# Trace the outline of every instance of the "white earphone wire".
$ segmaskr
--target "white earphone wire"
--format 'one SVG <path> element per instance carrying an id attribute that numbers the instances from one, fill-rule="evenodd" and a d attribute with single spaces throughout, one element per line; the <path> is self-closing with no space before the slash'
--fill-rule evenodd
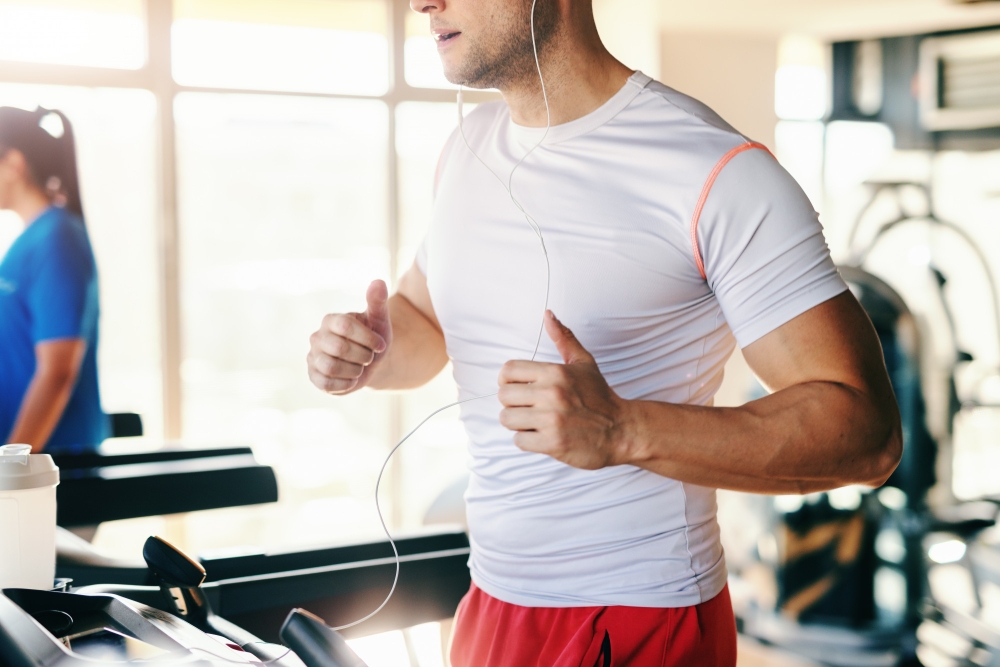
<path id="1" fill-rule="evenodd" d="M 551 127 L 551 113 L 543 76 L 541 70 L 535 33 L 535 8 L 538 0 L 532 0 L 530 20 L 533 54 L 540 82 L 546 113 L 546 125 L 545 130 L 540 138 L 513 167 L 506 182 L 482 160 L 469 143 L 464 132 L 462 109 L 462 86 L 459 87 L 457 102 L 459 119 L 458 127 L 464 143 L 480 163 L 497 179 L 508 194 L 515 207 L 523 214 L 530 227 L 538 237 L 545 260 L 546 270 L 546 283 L 543 316 L 534 348 L 530 360 L 534 361 L 537 356 L 544 327 L 544 314 L 548 309 L 551 280 L 551 267 L 542 232 L 537 223 L 514 196 L 512 190 L 513 175 L 524 162 L 544 141 Z M 456 401 L 437 409 L 422 420 L 394 446 L 387 456 L 380 470 L 376 484 L 375 499 L 376 507 L 380 522 L 394 553 L 395 563 L 395 575 L 389 592 L 379 607 L 361 619 L 332 628 L 337 631 L 350 628 L 370 619 L 382 610 L 390 600 L 398 584 L 400 569 L 400 559 L 397 547 L 386 525 L 378 497 L 380 484 L 386 468 L 394 453 L 418 430 L 433 417 L 445 410 L 469 402 L 495 396 L 499 392 L 493 392 Z"/>
<path id="2" fill-rule="evenodd" d="M 534 361 L 537 356 L 544 327 L 544 314 L 548 309 L 551 281 L 551 267 L 542 231 L 534 219 L 514 196 L 512 190 L 513 176 L 517 170 L 534 151 L 543 144 L 551 128 L 551 113 L 538 53 L 535 31 L 535 8 L 538 0 L 532 0 L 530 20 L 533 55 L 540 82 L 546 113 L 546 127 L 541 137 L 520 159 L 513 167 L 506 181 L 484 162 L 470 145 L 464 132 L 462 109 L 462 86 L 459 87 L 457 102 L 459 116 L 458 127 L 464 143 L 476 158 L 500 183 L 517 209 L 522 213 L 539 240 L 546 264 L 546 286 L 542 321 L 530 360 Z M 331 628 L 336 631 L 353 627 L 371 619 L 387 605 L 397 587 L 401 563 L 397 546 L 387 527 L 378 497 L 381 481 L 388 463 L 397 450 L 429 420 L 444 410 L 469 402 L 495 396 L 498 392 L 457 400 L 436 410 L 422 420 L 391 449 L 384 461 L 377 478 L 375 493 L 376 508 L 381 525 L 394 553 L 395 573 L 392 585 L 386 597 L 376 609 L 367 615 L 353 622 Z M 266 666 L 279 661 L 291 653 L 290 648 L 276 658 L 258 663 Z M 135 664 L 148 662 L 134 659 L 120 664 Z M 245 662 L 221 658 L 226 661 L 241 664 Z"/>

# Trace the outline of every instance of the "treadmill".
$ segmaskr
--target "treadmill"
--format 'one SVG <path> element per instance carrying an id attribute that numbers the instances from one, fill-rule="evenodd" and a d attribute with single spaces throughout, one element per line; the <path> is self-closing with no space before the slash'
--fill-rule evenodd
<path id="1" fill-rule="evenodd" d="M 472 583 L 467 564 L 470 549 L 467 535 L 459 527 L 398 537 L 399 577 L 393 596 L 376 616 L 337 635 L 320 618 L 340 626 L 365 616 L 385 600 L 396 575 L 396 559 L 388 540 L 336 545 L 296 551 L 263 552 L 195 560 L 158 538 L 150 538 L 143 552 L 145 563 L 110 559 L 64 529 L 91 526 L 104 521 L 275 502 L 279 495 L 273 468 L 258 463 L 249 447 L 198 449 L 170 447 L 149 452 L 117 453 L 107 447 L 91 453 L 53 455 L 62 477 L 57 490 L 58 555 L 55 588 L 50 591 L 7 589 L 0 591 L 0 665 L 18 667 L 137 663 L 210 665 L 235 663 L 335 667 L 363 666 L 343 640 L 450 618 Z M 141 422 L 137 415 L 112 415 L 115 436 L 141 435 Z"/>
<path id="2" fill-rule="evenodd" d="M 202 665 L 207 666 L 236 664 L 321 667 L 364 667 L 364 663 L 347 645 L 344 637 L 361 636 L 451 617 L 469 585 L 468 541 L 463 531 L 453 530 L 401 538 L 397 542 L 400 554 L 399 583 L 391 600 L 378 615 L 339 634 L 326 623 L 346 624 L 374 609 L 388 593 L 396 568 L 388 542 L 363 543 L 308 551 L 250 555 L 231 558 L 197 561 L 158 537 L 149 537 L 143 549 L 148 586 L 109 582 L 75 587 L 63 579 L 51 590 L 5 589 L 0 592 L 0 664 L 16 667 L 70 667 L 100 664 Z M 113 567 L 101 573 L 113 578 Z M 135 573 L 123 572 L 126 578 L 134 578 Z"/>

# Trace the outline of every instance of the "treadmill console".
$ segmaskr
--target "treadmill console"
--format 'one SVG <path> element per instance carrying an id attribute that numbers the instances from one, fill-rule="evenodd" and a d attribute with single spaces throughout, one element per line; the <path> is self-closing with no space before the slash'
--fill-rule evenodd
<path id="1" fill-rule="evenodd" d="M 159 665 L 183 664 L 206 666 L 262 663 L 259 659 L 225 638 L 205 633 L 176 616 L 116 595 L 95 595 L 6 588 L 0 596 L 0 662 L 13 667 L 68 667 L 136 663 Z M 272 664 L 290 666 L 303 664 L 289 651 L 286 656 Z"/>

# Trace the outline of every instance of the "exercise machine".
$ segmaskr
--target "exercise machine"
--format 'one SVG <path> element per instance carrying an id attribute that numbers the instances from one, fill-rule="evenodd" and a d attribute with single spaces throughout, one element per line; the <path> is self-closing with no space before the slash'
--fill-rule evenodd
<path id="1" fill-rule="evenodd" d="M 76 587 L 64 581 L 53 591 L 10 589 L 0 591 L 0 663 L 14 667 L 67 667 L 95 662 L 158 661 L 162 664 L 226 665 L 231 663 L 319 667 L 361 667 L 365 664 L 348 648 L 344 637 L 361 636 L 452 617 L 459 600 L 469 588 L 468 540 L 462 531 L 444 531 L 397 539 L 402 568 L 400 584 L 392 600 L 378 616 L 340 635 L 325 624 L 351 620 L 382 600 L 391 584 L 395 566 L 389 542 L 374 542 L 296 552 L 261 554 L 196 561 L 159 538 L 151 537 L 143 547 L 145 586 L 113 581 L 137 579 L 135 572 L 96 567 L 93 576 L 106 581 Z"/>
<path id="2" fill-rule="evenodd" d="M 815 494 L 797 508 L 773 513 L 773 562 L 777 594 L 776 610 L 750 607 L 738 619 L 743 631 L 765 642 L 786 647 L 826 665 L 875 666 L 920 665 L 920 628 L 927 623 L 940 623 L 969 639 L 970 655 L 1000 656 L 1000 628 L 992 629 L 975 614 L 964 613 L 935 598 L 929 586 L 928 569 L 935 563 L 929 552 L 935 537 L 948 536 L 966 545 L 997 522 L 997 499 L 987 498 L 974 502 L 929 503 L 928 493 L 936 482 L 938 444 L 927 428 L 923 375 L 927 334 L 898 292 L 863 267 L 873 248 L 891 229 L 908 224 L 932 225 L 960 236 L 984 266 L 994 305 L 998 292 L 981 251 L 963 229 L 935 217 L 927 186 L 909 182 L 872 183 L 872 204 L 880 195 L 897 197 L 900 217 L 881 224 L 866 243 L 857 244 L 861 217 L 850 233 L 851 260 L 839 270 L 872 321 L 879 338 L 901 415 L 904 445 L 902 462 L 882 490 L 859 494 L 854 507 L 834 506 L 831 494 Z M 971 354 L 959 349 L 956 342 L 953 360 L 945 375 L 946 438 L 950 438 L 954 419 L 963 407 L 956 391 L 955 377 L 960 365 L 974 360 Z M 963 561 L 980 580 L 1000 581 L 1000 555 L 983 544 L 973 544 Z M 892 610 L 876 605 L 876 580 L 886 572 L 903 582 L 904 594 L 900 608 Z M 955 321 L 944 291 L 948 278 L 933 263 L 929 266 L 951 340 L 956 341 Z M 902 203 L 904 189 L 924 193 L 927 213 L 919 216 L 908 215 Z M 994 662 L 971 661 L 963 664 L 1000 664 L 1000 657 Z M 1000 333 L 1000 315 L 991 307 Z"/>

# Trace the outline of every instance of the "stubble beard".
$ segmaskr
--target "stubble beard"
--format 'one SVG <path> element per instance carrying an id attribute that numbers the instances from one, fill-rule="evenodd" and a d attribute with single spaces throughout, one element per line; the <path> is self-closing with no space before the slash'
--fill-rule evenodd
<path id="1" fill-rule="evenodd" d="M 531 0 L 523 2 L 523 11 L 517 16 L 508 17 L 504 25 L 490 28 L 484 37 L 475 42 L 470 42 L 467 55 L 457 71 L 447 77 L 450 82 L 472 88 L 484 89 L 493 88 L 503 90 L 516 86 L 529 79 L 538 79 L 535 58 L 535 46 L 540 57 L 544 47 L 548 45 L 558 26 L 558 9 L 555 0 L 537 0 L 534 18 L 534 46 L 532 39 L 531 16 Z"/>

